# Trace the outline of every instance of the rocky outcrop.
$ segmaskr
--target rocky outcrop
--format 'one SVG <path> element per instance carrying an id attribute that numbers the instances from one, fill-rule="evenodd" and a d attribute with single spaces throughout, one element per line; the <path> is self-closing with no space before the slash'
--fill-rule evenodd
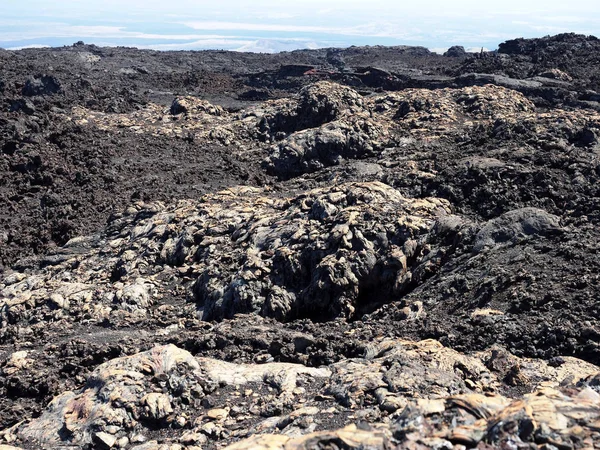
<path id="1" fill-rule="evenodd" d="M 389 137 L 386 128 L 375 122 L 359 116 L 359 117 L 331 122 L 316 129 L 311 129 L 294 133 L 273 148 L 270 155 L 265 162 L 268 171 L 284 178 L 314 172 L 325 167 L 337 165 L 344 159 L 364 159 L 370 156 L 374 156 L 382 150 L 386 144 Z"/>
<path id="2" fill-rule="evenodd" d="M 560 222 L 560 218 L 547 213 L 545 211 L 533 208 L 523 208 L 525 209 L 514 210 L 488 222 L 477 234 L 474 246 L 474 251 L 478 252 L 489 246 L 493 247 L 498 245 L 507 243 L 514 244 L 520 239 L 533 235 L 540 235 L 557 234 L 561 232 Z"/>
<path id="3" fill-rule="evenodd" d="M 437 448 L 452 448 L 458 446 L 462 448 L 500 448 L 517 442 L 522 445 L 582 448 L 592 448 L 597 438 L 596 427 L 598 415 L 597 405 L 598 393 L 589 389 L 568 394 L 552 389 L 546 389 L 526 396 L 523 400 L 515 401 L 493 397 L 471 395 L 450 397 L 446 402 L 421 402 L 419 407 L 408 409 L 395 425 L 351 425 L 335 431 L 318 432 L 299 437 L 280 435 L 257 436 L 229 446 L 228 450 L 254 449 L 263 450 L 305 449 L 329 445 L 338 442 L 346 448 L 353 449 L 367 448 L 382 449 L 397 446 L 408 449 Z M 578 445 L 572 447 L 573 429 L 577 430 Z M 585 425 L 579 429 L 581 420 Z"/>
<path id="4" fill-rule="evenodd" d="M 462 46 L 451 46 L 445 53 L 444 51 L 444 56 L 449 57 L 458 58 L 467 56 L 467 52 L 466 52 L 464 47 Z"/>
<path id="5" fill-rule="evenodd" d="M 133 356 L 110 361 L 98 367 L 88 379 L 86 384 L 79 392 L 67 392 L 54 399 L 41 417 L 29 423 L 17 426 L 3 436 L 9 441 L 18 440 L 46 447 L 68 444 L 80 447 L 95 444 L 100 447 L 117 448 L 131 447 L 131 443 L 143 441 L 142 434 L 148 428 L 165 428 L 188 429 L 204 420 L 221 422 L 229 416 L 230 408 L 220 410 L 212 409 L 198 416 L 202 399 L 217 389 L 233 386 L 239 389 L 251 384 L 270 382 L 279 389 L 281 400 L 290 408 L 298 380 L 304 377 L 325 378 L 331 373 L 326 369 L 312 369 L 287 364 L 269 364 L 257 366 L 241 366 L 204 358 L 194 359 L 189 353 L 172 346 L 164 346 Z M 197 431 L 197 441 L 205 440 L 209 427 L 205 426 Z"/>
<path id="6" fill-rule="evenodd" d="M 445 134 L 465 125 L 470 126 L 500 119 L 511 120 L 534 113 L 536 107 L 522 95 L 512 90 L 492 85 L 488 85 L 480 87 L 468 87 L 460 89 L 448 89 L 434 90 L 412 89 L 397 93 L 391 93 L 374 99 L 374 110 L 394 119 L 403 125 L 413 129 L 426 128 L 430 131 L 437 131 L 432 127 L 439 127 Z"/>
<path id="7" fill-rule="evenodd" d="M 35 443 L 43 447 L 56 446 L 63 442 L 82 447 L 95 441 L 101 441 L 106 447 L 113 447 L 119 441 L 118 447 L 125 447 L 130 439 L 119 436 L 131 431 L 139 421 L 148 423 L 177 420 L 172 402 L 193 402 L 193 398 L 202 396 L 204 392 L 193 375 L 194 370 L 199 371 L 199 364 L 188 354 L 173 347 L 163 347 L 132 357 L 112 361 L 99 366 L 88 380 L 86 386 L 79 392 L 67 392 L 53 400 L 44 414 L 38 419 L 28 424 L 18 427 L 18 438 Z M 166 390 L 160 388 L 161 383 L 165 386 Z"/>
<path id="8" fill-rule="evenodd" d="M 5 328 L 36 316 L 68 317 L 71 309 L 87 310 L 97 321 L 115 314 L 142 318 L 151 306 L 169 290 L 168 284 L 158 279 L 182 266 L 199 275 L 192 289 L 194 299 L 206 319 L 230 317 L 237 313 L 254 312 L 284 320 L 302 317 L 351 317 L 366 304 L 375 304 L 390 295 L 399 295 L 412 284 L 412 273 L 424 259 L 423 246 L 437 216 L 450 213 L 448 204 L 440 199 L 407 199 L 390 187 L 380 183 L 353 183 L 326 189 L 318 189 L 288 200 L 266 196 L 260 189 L 236 188 L 207 197 L 199 203 L 187 202 L 171 209 L 158 204 L 135 211 L 112 223 L 113 232 L 101 240 L 93 236 L 69 242 L 62 254 L 49 261 L 43 273 L 31 276 L 17 273 L 5 281 L 2 294 L 5 299 L 2 320 Z M 74 264 L 75 282 L 65 283 L 62 272 Z M 112 268 L 108 271 L 92 274 L 107 264 Z"/>
<path id="9" fill-rule="evenodd" d="M 192 355 L 172 345 L 156 347 L 146 352 L 109 361 L 97 367 L 82 388 L 56 397 L 40 417 L 17 425 L 0 433 L 3 439 L 11 444 L 57 448 L 63 444 L 85 449 L 92 444 L 94 448 L 195 449 L 212 443 L 221 445 L 249 436 L 247 440 L 232 444 L 229 448 L 302 448 L 340 439 L 349 449 L 364 445 L 382 449 L 393 444 L 410 448 L 462 445 L 474 447 L 481 443 L 500 445 L 516 438 L 525 443 L 564 445 L 576 434 L 582 447 L 594 441 L 600 416 L 599 395 L 592 386 L 597 367 L 573 359 L 565 360 L 559 369 L 538 361 L 503 357 L 513 376 L 530 383 L 535 392 L 516 401 L 501 395 L 507 383 L 495 372 L 497 353 L 482 353 L 469 357 L 445 348 L 435 341 L 382 340 L 367 347 L 364 356 L 320 368 L 308 368 L 301 365 L 278 363 L 256 364 L 234 364 Z M 336 431 L 322 431 L 323 426 L 349 414 L 358 424 Z M 170 430 L 169 437 L 160 444 L 147 436 L 150 430 Z M 569 379 L 580 386 L 559 387 L 559 383 Z M 217 407 L 212 405 L 212 399 L 219 398 Z"/>
<path id="10" fill-rule="evenodd" d="M 329 82 L 321 82 L 308 86 L 300 91 L 297 102 L 289 104 L 273 113 L 266 114 L 259 124 L 260 131 L 268 136 L 278 137 L 278 133 L 287 133 L 316 127 L 333 121 L 361 110 L 363 105 L 363 98 L 354 90 L 345 86 Z"/>
<path id="11" fill-rule="evenodd" d="M 185 97 L 176 98 L 171 105 L 170 112 L 173 115 L 185 114 L 190 115 L 202 113 L 217 116 L 223 115 L 225 112 L 222 107 L 213 105 L 205 100 L 200 100 L 194 97 L 187 96 Z"/>
<path id="12" fill-rule="evenodd" d="M 438 199 L 408 200 L 382 183 L 344 185 L 330 189 L 309 192 L 272 211 L 253 208 L 253 217 L 230 228 L 230 232 L 212 239 L 199 247 L 195 258 L 204 261 L 205 271 L 195 283 L 194 294 L 204 309 L 204 318 L 229 317 L 237 312 L 254 311 L 284 320 L 300 317 L 321 317 L 352 316 L 363 301 L 374 302 L 395 291 L 400 292 L 410 284 L 412 268 L 420 263 L 419 241 L 429 232 L 436 215 L 447 213 L 447 205 Z M 235 206 L 231 205 L 229 211 L 235 211 Z"/>
<path id="13" fill-rule="evenodd" d="M 543 113 L 536 112 L 534 104 L 523 95 L 514 90 L 491 84 L 494 80 L 483 80 L 484 85 L 454 89 L 413 89 L 363 98 L 351 88 L 327 82 L 321 82 L 303 89 L 297 99 L 274 100 L 233 115 L 204 101 L 185 98 L 175 100 L 170 111 L 154 104 L 134 113 L 118 115 L 94 112 L 76 108 L 68 119 L 80 125 L 92 125 L 102 130 L 120 133 L 128 131 L 138 134 L 181 138 L 200 146 L 224 145 L 232 148 L 238 158 L 246 160 L 259 159 L 266 153 L 263 163 L 268 172 L 283 180 L 341 164 L 345 160 L 376 158 L 386 150 L 399 147 L 406 132 L 421 138 L 460 140 L 473 133 L 495 136 L 506 131 L 523 135 L 521 139 L 543 136 L 589 145 L 595 142 L 593 129 L 600 128 L 599 114 L 589 111 L 566 112 L 558 109 Z"/>

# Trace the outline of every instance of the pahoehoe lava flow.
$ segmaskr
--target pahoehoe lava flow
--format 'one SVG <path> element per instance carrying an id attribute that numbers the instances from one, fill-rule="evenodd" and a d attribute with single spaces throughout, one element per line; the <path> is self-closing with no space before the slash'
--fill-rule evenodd
<path id="1" fill-rule="evenodd" d="M 162 52 L 88 45 L 0 52 L 0 449 L 270 450 L 331 449 L 600 449 L 600 39 L 563 33 L 549 38 L 508 40 L 494 52 L 469 53 L 455 46 L 442 56 L 420 47 L 358 47 L 258 54 L 217 51 Z"/>

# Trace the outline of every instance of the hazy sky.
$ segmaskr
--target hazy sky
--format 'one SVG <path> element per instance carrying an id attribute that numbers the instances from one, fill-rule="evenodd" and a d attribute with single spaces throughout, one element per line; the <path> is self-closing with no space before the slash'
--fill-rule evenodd
<path id="1" fill-rule="evenodd" d="M 241 1 L 227 0 L 200 1 L 176 0 L 0 0 L 0 47 L 7 48 L 50 45 L 69 45 L 79 40 L 100 45 L 122 45 L 160 49 L 202 49 L 211 48 L 253 51 L 273 51 L 334 46 L 365 45 L 420 45 L 439 50 L 455 45 L 494 49 L 504 40 L 517 37 L 536 37 L 570 31 L 600 36 L 600 1 L 528 0 L 477 1 L 471 0 L 425 0 L 408 2 L 387 0 L 308 0 L 292 2 L 268 0 Z"/>

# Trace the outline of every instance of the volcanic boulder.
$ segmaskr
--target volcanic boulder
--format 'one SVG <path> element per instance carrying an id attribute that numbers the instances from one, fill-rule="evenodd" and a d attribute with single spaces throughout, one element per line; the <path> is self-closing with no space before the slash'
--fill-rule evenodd
<path id="1" fill-rule="evenodd" d="M 451 46 L 444 54 L 444 56 L 449 57 L 463 57 L 467 56 L 467 52 L 466 52 L 464 47 L 462 46 Z"/>
<path id="2" fill-rule="evenodd" d="M 23 95 L 27 96 L 31 96 L 52 95 L 60 92 L 62 88 L 60 83 L 54 76 L 46 75 L 42 76 L 28 79 L 25 84 L 22 91 Z"/>
<path id="3" fill-rule="evenodd" d="M 267 114 L 263 117 L 259 125 L 261 132 L 270 137 L 277 137 L 279 132 L 286 134 L 296 131 L 314 128 L 361 110 L 363 105 L 362 97 L 352 88 L 331 82 L 318 82 L 302 89 L 296 102 L 284 104 L 285 106 Z"/>
<path id="4" fill-rule="evenodd" d="M 514 210 L 488 222 L 477 235 L 474 246 L 474 252 L 481 252 L 484 248 L 504 244 L 515 243 L 529 236 L 538 235 L 545 235 L 556 234 L 562 231 L 560 224 L 560 218 L 537 208 L 521 208 L 523 209 Z"/>
<path id="5" fill-rule="evenodd" d="M 288 178 L 304 173 L 314 172 L 325 167 L 337 165 L 344 159 L 361 159 L 374 155 L 384 147 L 387 134 L 385 127 L 371 120 L 359 116 L 344 120 L 336 120 L 320 127 L 294 133 L 280 143 L 273 146 L 270 155 L 265 162 L 268 171 L 283 178 Z"/>

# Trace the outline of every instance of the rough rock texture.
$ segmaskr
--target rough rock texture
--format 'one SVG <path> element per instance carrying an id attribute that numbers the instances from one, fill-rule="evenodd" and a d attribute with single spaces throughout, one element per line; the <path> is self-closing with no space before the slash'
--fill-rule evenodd
<path id="1" fill-rule="evenodd" d="M 272 210 L 261 210 L 259 205 L 250 208 L 251 220 L 233 224 L 221 223 L 229 232 L 206 239 L 197 250 L 190 249 L 206 268 L 193 287 L 196 298 L 204 308 L 204 317 L 208 319 L 229 317 L 238 312 L 254 311 L 283 320 L 302 317 L 334 318 L 340 316 L 353 317 L 363 301 L 374 302 L 374 298 L 365 297 L 365 292 L 378 288 L 382 296 L 403 291 L 410 283 L 412 272 L 422 260 L 419 241 L 430 230 L 435 216 L 449 212 L 446 203 L 438 199 L 408 200 L 380 182 L 344 185 L 311 191 Z M 233 214 L 237 223 L 236 205 L 229 205 L 228 214 Z M 174 238 L 181 243 L 183 236 Z"/>
<path id="2" fill-rule="evenodd" d="M 385 128 L 370 120 L 359 117 L 346 121 L 342 120 L 331 122 L 316 129 L 311 129 L 295 133 L 273 148 L 272 153 L 266 161 L 267 170 L 284 178 L 305 173 L 313 172 L 328 166 L 339 165 L 343 159 L 362 159 L 380 152 L 385 142 L 381 139 L 387 134 Z"/>
<path id="3" fill-rule="evenodd" d="M 109 226 L 110 234 L 100 237 L 92 236 L 71 240 L 39 274 L 29 276 L 16 272 L 6 279 L 2 291 L 3 304 L 2 329 L 5 339 L 15 335 L 24 322 L 50 315 L 62 320 L 79 320 L 79 312 L 73 318 L 70 312 L 80 310 L 98 323 L 115 315 L 143 317 L 149 313 L 149 308 L 173 288 L 169 279 L 177 273 L 198 274 L 197 279 L 189 289 L 189 295 L 203 312 L 204 319 L 231 317 L 237 313 L 255 312 L 282 320 L 304 317 L 323 318 L 354 317 L 357 308 L 370 307 L 392 295 L 400 295 L 412 284 L 414 271 L 423 271 L 423 246 L 437 216 L 448 214 L 450 205 L 439 199 L 407 199 L 383 183 L 353 183 L 307 192 L 298 197 L 287 199 L 265 196 L 260 189 L 245 187 L 234 188 L 206 197 L 200 203 L 184 202 L 169 209 L 157 203 L 140 209 L 133 208 Z M 364 293 L 378 290 L 380 299 Z M 69 271 L 72 282 L 64 280 L 65 270 Z"/>
<path id="4" fill-rule="evenodd" d="M 300 91 L 297 102 L 281 102 L 283 108 L 279 108 L 273 113 L 264 115 L 259 125 L 262 132 L 276 138 L 278 133 L 287 133 L 316 127 L 335 120 L 343 116 L 358 112 L 362 109 L 363 99 L 356 91 L 348 87 L 334 83 L 324 81 L 319 83 L 307 86 Z"/>
<path id="5" fill-rule="evenodd" d="M 514 440 L 559 446 L 567 445 L 576 437 L 582 445 L 593 445 L 600 413 L 600 394 L 587 384 L 596 373 L 597 367 L 573 359 L 565 360 L 559 369 L 538 361 L 513 358 L 509 363 L 510 376 L 529 383 L 536 391 L 516 401 L 499 394 L 509 380 L 500 378 L 493 370 L 497 355 L 493 352 L 466 357 L 431 340 L 419 342 L 384 340 L 368 347 L 364 356 L 317 369 L 295 364 L 275 363 L 240 365 L 192 355 L 172 345 L 156 347 L 149 351 L 104 363 L 93 371 L 82 388 L 56 397 L 39 418 L 19 424 L 1 434 L 7 442 L 56 448 L 61 445 L 84 447 L 91 444 L 96 448 L 129 447 L 131 443 L 150 439 L 141 434 L 146 429 L 173 429 L 165 448 L 191 448 L 211 442 L 224 444 L 252 434 L 251 439 L 233 444 L 230 448 L 302 448 L 333 440 L 340 440 L 350 447 L 384 448 L 393 443 L 409 448 L 451 446 L 458 443 L 472 448 L 480 443 L 503 445 Z M 351 426 L 339 431 L 321 431 L 332 419 L 340 416 L 372 421 L 374 425 Z M 581 380 L 581 386 L 559 387 L 560 381 Z M 220 395 L 220 407 L 212 407 L 208 397 Z M 164 448 L 150 440 L 142 448 Z"/>
<path id="6" fill-rule="evenodd" d="M 175 450 L 266 448 L 562 449 L 597 448 L 600 441 L 600 339 L 599 298 L 600 124 L 596 38 L 561 34 L 543 39 L 507 41 L 497 52 L 467 53 L 457 47 L 443 56 L 412 47 L 327 49 L 264 56 L 221 52 L 156 52 L 76 46 L 0 53 L 0 234 L 0 448 L 49 448 Z"/>

